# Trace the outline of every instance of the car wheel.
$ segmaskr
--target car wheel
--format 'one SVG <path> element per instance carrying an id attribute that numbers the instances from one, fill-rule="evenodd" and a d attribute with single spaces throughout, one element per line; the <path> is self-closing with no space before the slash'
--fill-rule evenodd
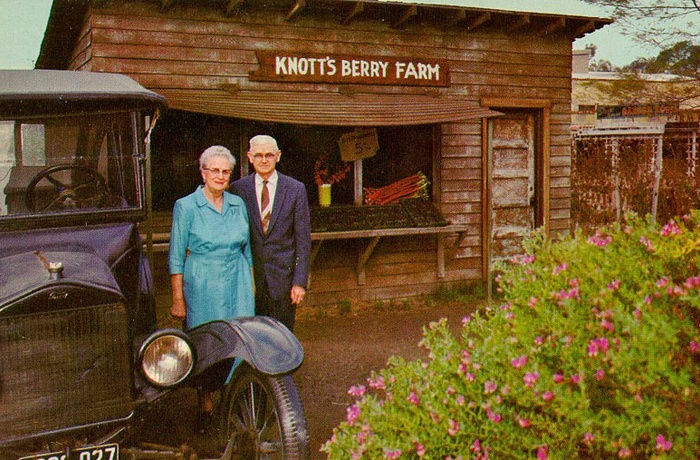
<path id="1" fill-rule="evenodd" d="M 220 421 L 222 448 L 227 446 L 233 457 L 248 460 L 266 459 L 303 460 L 310 458 L 309 436 L 302 403 L 292 375 L 271 376 L 259 373 L 246 364 L 242 364 L 225 390 Z"/>

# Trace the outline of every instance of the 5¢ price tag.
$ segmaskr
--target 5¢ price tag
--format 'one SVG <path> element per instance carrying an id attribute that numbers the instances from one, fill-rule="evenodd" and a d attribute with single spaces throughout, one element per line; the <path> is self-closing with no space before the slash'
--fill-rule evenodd
<path id="1" fill-rule="evenodd" d="M 338 141 L 341 159 L 346 162 L 349 162 L 371 157 L 375 155 L 379 148 L 377 130 L 374 128 L 358 128 L 352 132 L 342 135 Z"/>

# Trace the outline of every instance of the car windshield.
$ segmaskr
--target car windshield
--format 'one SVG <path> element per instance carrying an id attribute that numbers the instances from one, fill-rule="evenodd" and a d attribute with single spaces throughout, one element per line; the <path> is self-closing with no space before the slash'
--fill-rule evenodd
<path id="1" fill-rule="evenodd" d="M 34 117 L 23 119 L 0 119 L 0 219 L 36 215 L 54 215 L 97 212 L 116 210 L 131 210 L 143 208 L 142 180 L 138 163 L 140 154 L 134 151 L 137 144 L 133 136 L 135 119 L 132 112 L 118 112 L 71 116 Z"/>

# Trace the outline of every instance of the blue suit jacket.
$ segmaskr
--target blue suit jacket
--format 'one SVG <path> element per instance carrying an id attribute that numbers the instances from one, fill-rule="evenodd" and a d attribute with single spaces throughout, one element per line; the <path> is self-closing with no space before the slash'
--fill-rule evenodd
<path id="1" fill-rule="evenodd" d="M 250 174 L 232 183 L 232 191 L 243 199 L 247 206 L 250 223 L 250 235 L 256 285 L 261 286 L 264 275 L 271 297 L 276 300 L 289 299 L 292 285 L 307 286 L 311 245 L 309 204 L 304 184 L 290 177 L 277 172 L 279 177 L 267 235 L 263 234 L 255 186 L 255 173 Z"/>

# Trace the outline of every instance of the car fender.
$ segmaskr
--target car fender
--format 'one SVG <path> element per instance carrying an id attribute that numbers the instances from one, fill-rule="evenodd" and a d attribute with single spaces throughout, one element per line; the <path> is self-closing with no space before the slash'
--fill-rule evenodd
<path id="1" fill-rule="evenodd" d="M 223 361 L 241 358 L 262 373 L 273 375 L 284 374 L 294 371 L 302 364 L 304 356 L 303 347 L 291 331 L 276 319 L 263 316 L 257 316 L 213 321 L 196 327 L 187 331 L 196 351 L 196 361 L 192 376 L 199 375 L 207 369 Z"/>

